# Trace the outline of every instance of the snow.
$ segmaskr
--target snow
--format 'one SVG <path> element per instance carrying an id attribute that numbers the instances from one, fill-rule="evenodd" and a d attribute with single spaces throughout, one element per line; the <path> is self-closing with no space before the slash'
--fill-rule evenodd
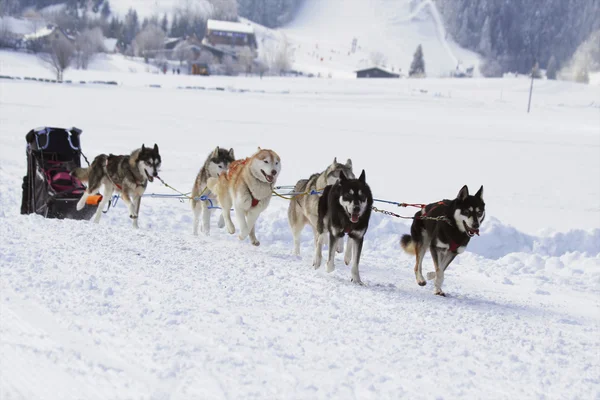
<path id="1" fill-rule="evenodd" d="M 249 34 L 253 34 L 254 30 L 252 26 L 248 24 L 226 21 L 215 20 L 209 19 L 207 22 L 207 30 L 212 30 L 230 32 L 236 32 Z"/>
<path id="2" fill-rule="evenodd" d="M 56 28 L 53 26 L 49 25 L 42 28 L 30 34 L 24 35 L 23 38 L 25 40 L 34 40 L 42 38 L 47 36 L 53 33 Z"/>
<path id="3" fill-rule="evenodd" d="M 0 398 L 85 399 L 294 398 L 328 399 L 457 398 L 595 398 L 600 396 L 600 162 L 600 112 L 596 87 L 557 81 L 536 81 L 531 114 L 527 114 L 528 79 L 490 79 L 358 80 L 173 76 L 131 72 L 115 64 L 135 61 L 109 57 L 91 71 L 67 71 L 66 79 L 116 80 L 119 86 L 39 83 L 20 80 L 0 80 Z M 142 201 L 139 231 L 133 230 L 122 201 L 97 224 L 19 215 L 22 177 L 26 171 L 24 135 L 30 128 L 47 125 L 83 128 L 82 145 L 88 158 L 101 153 L 124 154 L 143 144 L 159 143 L 163 162 L 161 177 L 175 188 L 188 192 L 205 157 L 216 145 L 234 148 L 238 157 L 248 156 L 259 146 L 276 150 L 283 160 L 279 185 L 288 185 L 326 167 L 334 159 L 352 158 L 355 170 L 363 169 L 376 198 L 412 202 L 430 202 L 454 196 L 465 182 L 474 191 L 483 183 L 488 213 L 480 234 L 449 268 L 444 288 L 449 298 L 433 297 L 431 285 L 417 287 L 412 270 L 413 259 L 399 250 L 399 236 L 409 231 L 409 222 L 374 213 L 366 238 L 360 274 L 367 287 L 354 286 L 340 256 L 334 273 L 311 269 L 311 233 L 305 229 L 300 257 L 294 257 L 285 201 L 275 198 L 256 226 L 261 245 L 258 249 L 217 228 L 215 213 L 210 237 L 193 237 L 191 205 L 168 199 L 146 198 Z M 0 52 L 0 75 L 46 74 L 40 65 L 29 65 L 22 54 Z M 172 193 L 156 181 L 148 187 L 148 193 Z M 415 211 L 377 205 L 405 215 Z M 207 90 L 181 90 L 187 86 L 203 86 Z M 425 272 L 432 270 L 430 257 L 425 260 Z"/>
<path id="4" fill-rule="evenodd" d="M 141 20 L 155 16 L 161 17 L 166 14 L 170 20 L 174 13 L 194 13 L 206 16 L 210 16 L 213 9 L 211 3 L 207 0 L 120 0 L 111 2 L 110 3 L 111 12 L 120 16 L 124 17 L 130 9 L 134 9 L 138 14 Z"/>
<path id="5" fill-rule="evenodd" d="M 446 32 L 441 18 L 434 3 L 430 0 L 424 0 L 417 2 L 410 0 L 306 0 L 295 19 L 281 30 L 294 46 L 294 65 L 296 69 L 326 76 L 330 75 L 337 77 L 371 65 L 374 53 L 380 53 L 385 57 L 384 66 L 407 74 L 417 46 L 421 44 L 423 49 L 427 75 L 433 77 L 447 76 L 461 63 L 466 66 L 474 65 L 476 70 L 480 60 L 477 54 L 459 47 Z M 357 38 L 357 48 L 355 53 L 351 52 L 353 38 Z"/>

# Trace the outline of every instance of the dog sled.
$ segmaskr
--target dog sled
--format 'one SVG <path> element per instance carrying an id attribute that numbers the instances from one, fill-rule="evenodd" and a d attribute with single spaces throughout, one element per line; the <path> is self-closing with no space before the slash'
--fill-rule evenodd
<path id="1" fill-rule="evenodd" d="M 81 167 L 80 129 L 74 127 L 70 129 L 44 127 L 30 130 L 26 135 L 27 175 L 23 178 L 21 214 L 38 214 L 48 218 L 89 219 L 96 212 L 101 196 L 90 196 L 87 202 L 89 206 L 79 211 L 75 210 L 77 203 L 83 195 L 85 188 L 81 181 L 71 175 L 70 171 L 77 167 Z"/>

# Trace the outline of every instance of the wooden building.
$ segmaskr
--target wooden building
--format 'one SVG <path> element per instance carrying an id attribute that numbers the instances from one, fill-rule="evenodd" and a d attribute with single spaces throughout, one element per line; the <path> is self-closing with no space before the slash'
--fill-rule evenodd
<path id="1" fill-rule="evenodd" d="M 207 31 L 202 43 L 210 47 L 226 54 L 230 54 L 235 57 L 239 56 L 243 49 L 249 48 L 256 57 L 257 43 L 253 27 L 251 25 L 242 23 L 208 19 L 207 23 Z"/>
<path id="2" fill-rule="evenodd" d="M 399 78 L 400 75 L 398 74 L 387 71 L 379 67 L 373 67 L 369 68 L 355 71 L 358 78 Z"/>

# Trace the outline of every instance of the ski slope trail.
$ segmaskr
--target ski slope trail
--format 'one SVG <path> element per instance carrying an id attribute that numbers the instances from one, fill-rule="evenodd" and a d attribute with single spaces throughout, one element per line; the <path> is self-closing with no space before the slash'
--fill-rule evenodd
<path id="1" fill-rule="evenodd" d="M 308 70 L 326 76 L 344 76 L 344 72 L 350 76 L 358 68 L 371 67 L 376 61 L 388 69 L 407 74 L 415 51 L 418 45 L 422 45 L 427 74 L 434 77 L 447 76 L 460 63 L 467 65 L 478 65 L 479 59 L 475 53 L 461 48 L 447 35 L 442 19 L 434 3 L 428 0 L 417 2 L 406 0 L 306 0 L 293 21 L 279 31 L 284 32 L 294 46 L 293 56 L 296 67 L 301 70 Z M 356 48 L 352 51 L 352 42 L 356 38 Z"/>
<path id="2" fill-rule="evenodd" d="M 0 81 L 0 399 L 230 399 L 563 398 L 584 399 L 600 397 L 600 199 L 598 155 L 600 144 L 593 88 L 561 82 L 540 82 L 532 114 L 524 114 L 528 84 L 527 80 L 430 80 L 369 83 L 341 80 L 209 78 L 202 84 L 226 90 L 179 90 L 194 78 L 158 77 L 161 89 L 141 86 L 143 75 L 123 81 L 120 86 L 58 85 L 20 81 Z M 47 220 L 35 215 L 19 216 L 22 177 L 25 172 L 24 136 L 29 129 L 42 125 L 83 128 L 82 145 L 88 159 L 100 153 L 124 154 L 143 144 L 159 143 L 163 164 L 161 178 L 182 191 L 190 190 L 198 170 L 214 146 L 233 147 L 238 157 L 249 155 L 259 146 L 276 150 L 282 159 L 281 186 L 323 169 L 334 159 L 352 158 L 356 172 L 364 168 L 374 194 L 383 199 L 430 202 L 454 196 L 465 182 L 473 189 L 484 184 L 488 216 L 472 245 L 450 265 L 444 287 L 449 298 L 434 297 L 431 286 L 417 287 L 412 269 L 414 260 L 399 250 L 399 237 L 409 230 L 410 223 L 375 213 L 372 218 L 360 266 L 365 288 L 350 283 L 350 272 L 338 255 L 335 273 L 312 269 L 311 231 L 304 230 L 300 257 L 292 256 L 292 236 L 286 221 L 287 202 L 275 198 L 257 223 L 258 249 L 217 228 L 215 213 L 210 237 L 192 235 L 192 207 L 176 200 L 143 198 L 138 230 L 133 230 L 122 201 L 95 225 L 87 221 Z M 155 181 L 147 192 L 171 193 Z M 406 173 L 404 166 L 420 166 L 416 173 Z M 423 269 L 433 270 L 429 256 Z M 392 209 L 408 216 L 413 211 Z"/>

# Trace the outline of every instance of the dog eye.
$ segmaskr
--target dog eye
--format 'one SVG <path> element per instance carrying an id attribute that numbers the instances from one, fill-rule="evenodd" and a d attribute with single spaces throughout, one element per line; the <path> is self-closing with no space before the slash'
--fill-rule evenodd
<path id="1" fill-rule="evenodd" d="M 263 163 L 268 164 L 268 161 L 266 160 L 263 161 L 265 162 Z"/>

